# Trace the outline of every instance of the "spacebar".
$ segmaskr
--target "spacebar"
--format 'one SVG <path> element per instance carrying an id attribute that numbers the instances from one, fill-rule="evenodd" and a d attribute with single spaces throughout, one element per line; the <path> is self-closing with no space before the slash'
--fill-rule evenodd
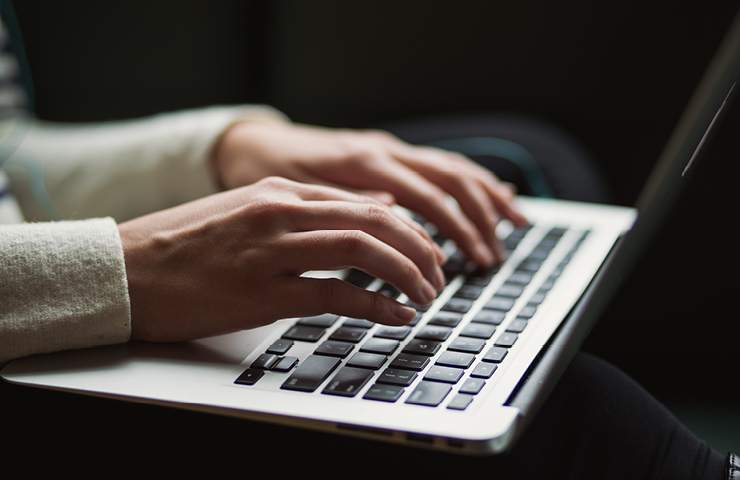
<path id="1" fill-rule="evenodd" d="M 281 389 L 302 391 L 307 392 L 313 392 L 333 371 L 339 364 L 341 360 L 337 358 L 325 356 L 311 355 L 301 364 L 298 367 L 288 379 L 282 384 Z"/>

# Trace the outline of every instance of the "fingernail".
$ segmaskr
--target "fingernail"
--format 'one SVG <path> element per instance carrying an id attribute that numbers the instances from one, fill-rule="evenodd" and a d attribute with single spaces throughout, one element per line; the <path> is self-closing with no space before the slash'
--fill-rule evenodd
<path id="1" fill-rule="evenodd" d="M 408 305 L 398 304 L 396 308 L 395 313 L 396 317 L 404 323 L 408 323 L 414 318 L 416 314 L 416 310 Z"/>

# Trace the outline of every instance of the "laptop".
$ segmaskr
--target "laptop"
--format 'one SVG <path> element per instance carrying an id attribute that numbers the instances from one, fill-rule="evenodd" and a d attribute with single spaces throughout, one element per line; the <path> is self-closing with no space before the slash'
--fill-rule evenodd
<path id="1" fill-rule="evenodd" d="M 34 356 L 17 360 L 2 369 L 2 379 L 18 384 L 168 406 L 330 432 L 455 453 L 475 455 L 500 453 L 509 449 L 534 416 L 629 269 L 653 235 L 682 187 L 711 129 L 730 98 L 740 70 L 740 20 L 738 16 L 708 69 L 634 207 L 630 208 L 521 197 L 521 207 L 533 226 L 519 230 L 504 222 L 498 228 L 510 256 L 502 266 L 486 270 L 474 269 L 444 237 L 436 237 L 451 258 L 445 267 L 447 286 L 430 306 L 420 308 L 416 319 L 407 327 L 386 327 L 360 319 L 329 315 L 283 320 L 262 328 L 180 344 L 134 343 Z M 358 271 L 310 273 L 317 276 L 337 275 L 357 285 L 408 301 L 391 286 Z"/>

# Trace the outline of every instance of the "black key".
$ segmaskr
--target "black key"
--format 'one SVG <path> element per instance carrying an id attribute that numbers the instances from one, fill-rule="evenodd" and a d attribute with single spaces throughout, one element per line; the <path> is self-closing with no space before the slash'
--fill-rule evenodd
<path id="1" fill-rule="evenodd" d="M 344 342 L 330 341 L 324 341 L 314 352 L 314 354 L 330 356 L 333 356 L 341 358 L 345 358 L 354 349 L 354 345 L 349 343 Z"/>
<path id="2" fill-rule="evenodd" d="M 461 320 L 463 315 L 460 313 L 444 311 L 440 311 L 427 323 L 431 325 L 436 325 L 450 327 L 454 328 L 458 325 Z"/>
<path id="3" fill-rule="evenodd" d="M 496 329 L 496 326 L 479 323 L 471 323 L 464 328 L 460 335 L 466 337 L 471 337 L 481 339 L 490 339 Z"/>
<path id="4" fill-rule="evenodd" d="M 297 357 L 290 356 L 286 356 L 280 358 L 277 363 L 274 364 L 271 369 L 273 371 L 280 372 L 284 373 L 289 371 L 297 364 L 299 360 Z"/>
<path id="5" fill-rule="evenodd" d="M 516 272 L 511 275 L 507 281 L 507 283 L 511 283 L 521 285 L 527 285 L 532 281 L 533 275 L 529 273 L 525 272 Z"/>
<path id="6" fill-rule="evenodd" d="M 349 367 L 345 366 L 338 371 L 336 375 L 332 378 L 322 392 L 323 394 L 327 394 L 350 397 L 354 397 L 364 386 L 374 374 L 371 370 Z"/>
<path id="7" fill-rule="evenodd" d="M 370 285 L 374 279 L 376 278 L 360 270 L 356 269 L 350 269 L 348 274 L 344 280 L 349 283 L 358 287 L 365 289 Z"/>
<path id="8" fill-rule="evenodd" d="M 535 248 L 527 257 L 528 260 L 539 261 L 544 261 L 549 255 L 550 251 L 549 249 Z"/>
<path id="9" fill-rule="evenodd" d="M 326 331 L 324 328 L 308 326 L 299 326 L 297 325 L 290 328 L 282 337 L 284 339 L 303 341 L 315 343 L 321 338 Z"/>
<path id="10" fill-rule="evenodd" d="M 482 310 L 476 314 L 472 321 L 473 322 L 489 324 L 494 325 L 499 325 L 504 319 L 506 314 L 504 312 L 492 310 Z"/>
<path id="11" fill-rule="evenodd" d="M 542 262 L 534 260 L 525 259 L 520 263 L 516 269 L 517 272 L 521 272 L 536 273 L 540 269 Z"/>
<path id="12" fill-rule="evenodd" d="M 348 318 L 341 324 L 346 327 L 369 329 L 376 325 L 375 323 L 368 320 L 362 319 L 352 318 Z"/>
<path id="13" fill-rule="evenodd" d="M 265 353 L 256 358 L 250 366 L 250 368 L 254 369 L 269 370 L 279 359 L 279 357 L 275 355 Z"/>
<path id="14" fill-rule="evenodd" d="M 424 369 L 430 361 L 428 357 L 401 353 L 390 363 L 390 368 L 397 369 L 403 369 L 416 371 L 420 371 Z"/>
<path id="15" fill-rule="evenodd" d="M 395 299 L 400 295 L 400 291 L 390 284 L 385 283 L 376 291 L 385 296 L 390 298 Z"/>
<path id="16" fill-rule="evenodd" d="M 394 340 L 378 338 L 372 338 L 367 341 L 361 346 L 360 351 L 369 353 L 373 353 L 386 355 L 390 355 L 395 352 L 400 342 Z"/>
<path id="17" fill-rule="evenodd" d="M 524 292 L 524 287 L 520 285 L 504 284 L 496 293 L 497 296 L 501 296 L 514 298 L 518 298 Z"/>
<path id="18" fill-rule="evenodd" d="M 508 352 L 507 348 L 493 346 L 489 349 L 484 356 L 483 361 L 496 363 L 500 363 L 504 359 Z"/>
<path id="19" fill-rule="evenodd" d="M 302 363 L 298 367 L 282 385 L 281 389 L 309 392 L 313 392 L 333 371 L 342 361 L 333 357 L 315 355 L 311 355 Z"/>
<path id="20" fill-rule="evenodd" d="M 387 360 L 386 356 L 372 353 L 358 352 L 347 362 L 347 365 L 354 367 L 374 370 L 378 370 Z"/>
<path id="21" fill-rule="evenodd" d="M 493 276 L 496 272 L 496 270 L 477 270 L 470 275 L 466 280 L 465 285 L 469 285 L 474 286 L 483 287 L 487 286 L 490 282 Z"/>
<path id="22" fill-rule="evenodd" d="M 465 313 L 471 308 L 473 301 L 461 298 L 451 298 L 442 308 L 442 310 L 460 313 Z"/>
<path id="23" fill-rule="evenodd" d="M 342 326 L 334 331 L 329 338 L 330 340 L 357 343 L 367 334 L 367 330 L 363 328 L 358 328 L 346 327 Z"/>
<path id="24" fill-rule="evenodd" d="M 438 406 L 450 392 L 452 387 L 446 383 L 422 381 L 419 384 L 406 401 L 406 403 L 428 406 Z"/>
<path id="25" fill-rule="evenodd" d="M 515 302 L 515 299 L 504 297 L 494 296 L 486 303 L 485 308 L 491 310 L 505 311 L 509 311 L 513 306 Z"/>
<path id="26" fill-rule="evenodd" d="M 384 327 L 378 330 L 374 335 L 375 337 L 382 338 L 397 340 L 402 340 L 406 338 L 411 331 L 411 328 L 404 326 L 399 327 Z"/>
<path id="27" fill-rule="evenodd" d="M 471 377 L 482 378 L 487 379 L 491 377 L 496 370 L 498 368 L 496 364 L 490 363 L 479 363 L 473 370 L 470 375 Z"/>
<path id="28" fill-rule="evenodd" d="M 458 392 L 462 393 L 474 395 L 478 394 L 485 385 L 485 381 L 481 379 L 470 378 L 465 381 L 463 385 Z"/>
<path id="29" fill-rule="evenodd" d="M 540 291 L 545 292 L 549 292 L 552 288 L 553 287 L 556 280 L 555 278 L 549 278 L 548 280 L 543 283 L 540 287 Z"/>
<path id="30" fill-rule="evenodd" d="M 458 382 L 465 372 L 457 368 L 453 368 L 435 365 L 429 369 L 424 378 L 424 380 L 454 384 Z"/>
<path id="31" fill-rule="evenodd" d="M 526 319 L 514 319 L 509 325 L 506 330 L 507 331 L 509 332 L 520 333 L 526 328 L 527 324 L 528 323 Z"/>
<path id="32" fill-rule="evenodd" d="M 317 327 L 328 328 L 332 326 L 339 318 L 337 315 L 329 314 L 323 314 L 321 315 L 301 318 L 297 323 L 297 325 L 304 325 Z"/>
<path id="33" fill-rule="evenodd" d="M 390 385 L 376 384 L 370 388 L 363 398 L 365 399 L 389 402 L 395 402 L 400 398 L 404 391 L 403 387 L 396 385 Z"/>
<path id="34" fill-rule="evenodd" d="M 485 340 L 476 338 L 459 337 L 448 346 L 448 350 L 461 352 L 466 353 L 472 353 L 476 354 L 481 352 L 485 345 Z"/>
<path id="35" fill-rule="evenodd" d="M 543 302 L 546 297 L 547 292 L 543 291 L 539 291 L 534 295 L 532 297 L 529 301 L 529 304 L 535 305 L 539 305 Z"/>
<path id="36" fill-rule="evenodd" d="M 236 379 L 234 383 L 238 384 L 247 385 L 253 385 L 264 375 L 264 371 L 250 368 L 246 370 Z"/>
<path id="37" fill-rule="evenodd" d="M 505 332 L 495 341 L 494 345 L 499 346 L 506 347 L 512 347 L 518 338 L 518 334 L 510 332 Z"/>
<path id="38" fill-rule="evenodd" d="M 418 339 L 423 339 L 443 342 L 448 338 L 452 331 L 452 329 L 446 327 L 436 326 L 426 326 L 414 337 Z"/>
<path id="39" fill-rule="evenodd" d="M 460 288 L 452 297 L 473 300 L 478 299 L 484 287 L 480 286 L 472 285 L 467 284 L 460 287 Z"/>
<path id="40" fill-rule="evenodd" d="M 517 318 L 523 318 L 528 319 L 532 317 L 536 312 L 537 308 L 536 305 L 527 305 L 517 314 Z"/>
<path id="41" fill-rule="evenodd" d="M 406 300 L 406 304 L 410 306 L 419 312 L 426 312 L 429 308 L 431 305 L 431 303 L 425 305 L 419 304 L 410 300 Z"/>
<path id="42" fill-rule="evenodd" d="M 411 385 L 418 375 L 418 373 L 408 370 L 389 368 L 387 368 L 381 375 L 377 381 L 378 383 L 382 383 L 405 386 Z"/>
<path id="43" fill-rule="evenodd" d="M 460 393 L 456 395 L 448 405 L 447 408 L 453 410 L 465 410 L 473 400 L 473 396 L 464 393 Z"/>
<path id="44" fill-rule="evenodd" d="M 448 351 L 446 351 L 436 360 L 435 364 L 450 367 L 454 367 L 458 369 L 467 369 L 472 364 L 476 357 L 472 354 Z"/>
<path id="45" fill-rule="evenodd" d="M 279 339 L 267 348 L 266 353 L 278 355 L 283 355 L 288 352 L 288 351 L 294 344 L 293 340 Z"/>
<path id="46" fill-rule="evenodd" d="M 403 353 L 421 355 L 430 356 L 434 356 L 440 349 L 440 343 L 435 341 L 426 340 L 418 339 L 413 339 L 402 349 Z"/>

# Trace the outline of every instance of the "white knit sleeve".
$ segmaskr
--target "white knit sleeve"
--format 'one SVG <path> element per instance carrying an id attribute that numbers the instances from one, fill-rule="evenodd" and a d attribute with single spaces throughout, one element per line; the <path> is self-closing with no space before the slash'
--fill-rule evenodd
<path id="1" fill-rule="evenodd" d="M 77 125 L 36 122 L 31 124 L 19 148 L 3 166 L 11 181 L 11 187 L 27 221 L 40 221 L 52 219 L 38 201 L 39 191 L 46 190 L 48 197 L 64 219 L 79 219 L 110 216 L 120 222 L 187 202 L 217 192 L 218 186 L 208 160 L 220 135 L 232 124 L 238 121 L 287 121 L 281 113 L 267 106 L 237 106 L 233 107 L 216 107 L 165 114 L 137 120 Z"/>
<path id="2" fill-rule="evenodd" d="M 130 335 L 130 309 L 123 253 L 117 227 L 112 218 L 79 221 L 10 225 L 0 225 L 0 364 L 12 359 L 32 354 L 126 342 Z"/>

